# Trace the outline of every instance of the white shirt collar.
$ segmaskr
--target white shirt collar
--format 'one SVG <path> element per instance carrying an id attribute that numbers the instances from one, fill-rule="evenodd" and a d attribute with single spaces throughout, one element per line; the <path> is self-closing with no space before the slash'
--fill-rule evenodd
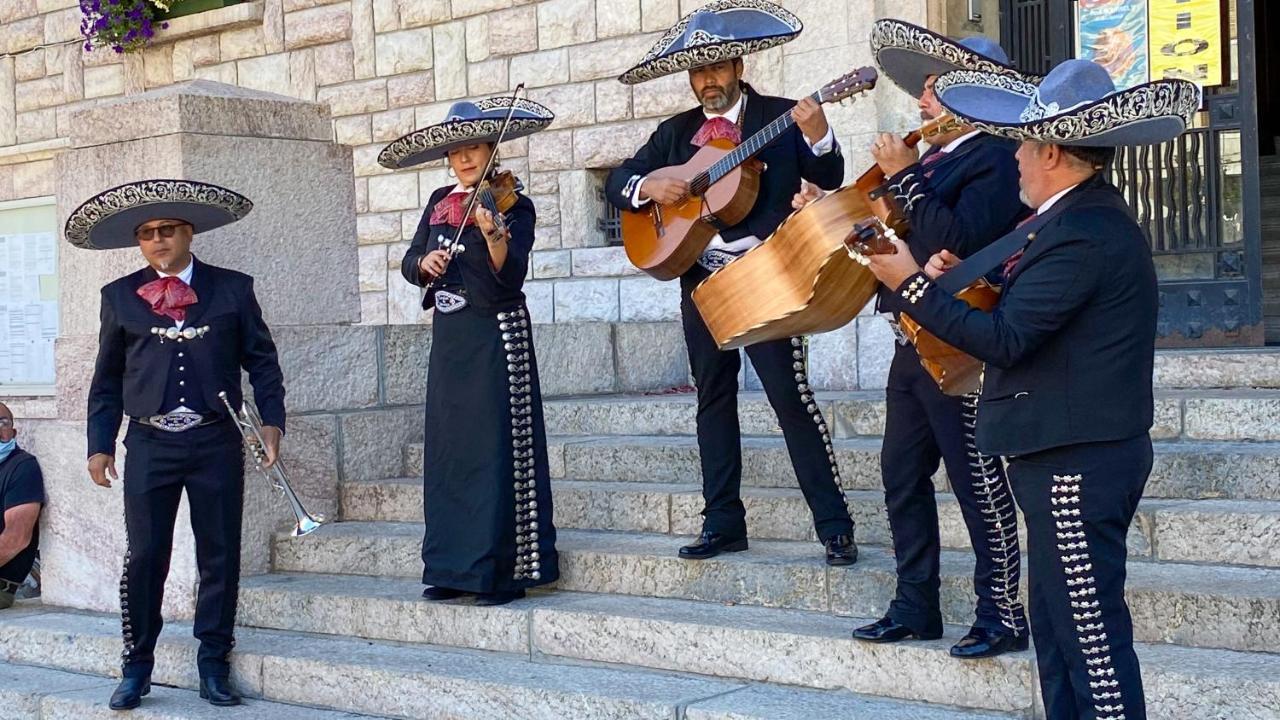
<path id="1" fill-rule="evenodd" d="M 193 255 L 186 268 L 177 274 L 166 273 L 156 270 L 158 277 L 176 277 L 188 285 L 190 285 L 192 279 L 195 261 Z"/>
<path id="2" fill-rule="evenodd" d="M 974 130 L 957 138 L 946 145 L 941 150 L 942 153 L 950 153 L 956 150 L 961 145 L 971 139 L 981 134 L 982 130 Z"/>
<path id="3" fill-rule="evenodd" d="M 456 183 L 455 185 L 448 194 L 465 193 L 469 190 L 460 184 L 462 183 Z"/>
<path id="4" fill-rule="evenodd" d="M 1046 212 L 1064 196 L 1079 185 L 1081 183 L 1076 183 L 1058 192 L 1041 204 L 1037 211 L 1037 214 L 1042 214 Z"/>
<path id="5" fill-rule="evenodd" d="M 722 117 L 736 124 L 738 121 L 745 104 L 746 95 L 745 92 L 740 92 L 739 97 L 735 104 L 728 109 L 724 113 L 718 114 L 709 112 L 704 109 L 704 114 L 706 118 Z"/>

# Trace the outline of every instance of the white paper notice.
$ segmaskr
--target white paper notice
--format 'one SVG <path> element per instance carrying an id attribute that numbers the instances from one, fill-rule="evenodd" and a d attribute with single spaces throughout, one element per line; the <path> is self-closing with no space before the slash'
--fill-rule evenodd
<path id="1" fill-rule="evenodd" d="M 55 232 L 0 235 L 0 385 L 52 385 L 54 381 L 54 341 L 58 334 L 56 246 Z"/>

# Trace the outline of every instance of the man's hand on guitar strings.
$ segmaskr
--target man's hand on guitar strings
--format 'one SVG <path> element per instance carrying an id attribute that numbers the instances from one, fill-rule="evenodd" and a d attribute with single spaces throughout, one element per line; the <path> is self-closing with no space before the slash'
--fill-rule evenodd
<path id="1" fill-rule="evenodd" d="M 896 289 L 906 280 L 921 270 L 912 255 L 907 245 L 889 228 L 884 231 L 885 238 L 896 247 L 897 252 L 890 254 L 877 254 L 866 256 L 867 266 L 876 277 L 886 286 L 892 289 Z"/>
<path id="2" fill-rule="evenodd" d="M 943 274 L 958 265 L 962 260 L 953 254 L 948 250 L 944 250 L 933 255 L 926 264 L 924 271 L 929 278 L 935 280 Z"/>

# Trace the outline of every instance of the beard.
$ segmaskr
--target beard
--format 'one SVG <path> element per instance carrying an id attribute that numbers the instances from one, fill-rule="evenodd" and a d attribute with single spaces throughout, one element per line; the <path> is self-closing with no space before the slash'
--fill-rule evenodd
<path id="1" fill-rule="evenodd" d="M 1032 205 L 1032 203 L 1026 190 L 1020 186 L 1019 191 L 1019 198 L 1022 203 L 1026 206 L 1030 208 L 1035 209 Z"/>
<path id="2" fill-rule="evenodd" d="M 932 114 L 925 110 L 921 110 L 919 114 L 922 121 L 928 122 L 934 120 L 935 118 Z"/>
<path id="3" fill-rule="evenodd" d="M 725 88 L 716 86 L 704 88 L 700 95 L 700 100 L 704 110 L 714 113 L 719 113 L 731 106 L 737 97 L 732 97 L 729 91 Z M 714 89 L 715 94 L 708 96 L 707 92 Z"/>

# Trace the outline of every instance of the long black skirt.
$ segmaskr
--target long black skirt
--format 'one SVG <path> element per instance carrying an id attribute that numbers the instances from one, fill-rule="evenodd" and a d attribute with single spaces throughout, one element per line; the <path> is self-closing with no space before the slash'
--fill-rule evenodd
<path id="1" fill-rule="evenodd" d="M 481 310 L 468 306 L 450 313 L 435 313 L 426 400 L 424 486 L 425 534 L 422 549 L 424 584 L 478 593 L 511 591 L 553 582 L 559 577 L 542 403 L 528 310 L 522 304 L 501 311 Z"/>

